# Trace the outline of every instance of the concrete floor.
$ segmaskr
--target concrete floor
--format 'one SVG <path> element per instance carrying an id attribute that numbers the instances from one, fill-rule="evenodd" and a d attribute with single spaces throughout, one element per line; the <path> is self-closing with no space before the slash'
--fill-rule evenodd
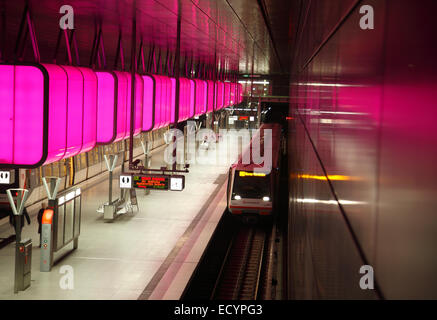
<path id="1" fill-rule="evenodd" d="M 30 212 L 32 224 L 23 228 L 23 238 L 33 238 L 33 246 L 31 287 L 17 294 L 13 294 L 14 264 L 14 243 L 0 250 L 0 299 L 137 299 L 198 213 L 200 209 L 217 188 L 217 179 L 227 173 L 230 163 L 222 157 L 226 154 L 221 152 L 221 161 L 217 164 L 192 164 L 186 178 L 185 190 L 181 192 L 161 191 L 151 191 L 150 195 L 145 195 L 143 190 L 137 190 L 139 211 L 122 216 L 112 223 L 105 223 L 101 214 L 96 212 L 99 206 L 108 200 L 108 184 L 107 177 L 102 177 L 101 181 L 90 186 L 83 186 L 82 199 L 82 215 L 81 234 L 79 240 L 79 248 L 55 265 L 51 272 L 45 273 L 39 271 L 40 256 L 39 239 L 35 212 Z M 64 264 L 72 267 L 74 278 L 74 289 L 70 290 L 61 289 L 60 282 L 63 275 L 59 272 Z M 152 157 L 152 167 L 159 167 L 163 165 L 163 150 Z M 7 224 L 0 227 L 0 238 L 14 233 L 11 227 Z M 212 150 L 202 152 L 205 158 L 213 162 L 216 156 Z M 114 179 L 114 192 L 119 192 L 118 179 Z"/>

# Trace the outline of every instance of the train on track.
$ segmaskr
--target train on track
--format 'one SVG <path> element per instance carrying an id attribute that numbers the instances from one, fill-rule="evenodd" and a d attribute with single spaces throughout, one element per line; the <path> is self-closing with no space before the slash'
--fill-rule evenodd
<path id="1" fill-rule="evenodd" d="M 247 222 L 254 222 L 265 218 L 271 220 L 274 213 L 278 205 L 281 156 L 283 149 L 283 140 L 282 125 L 277 123 L 264 123 L 260 127 L 253 135 L 249 145 L 243 151 L 236 162 L 229 169 L 227 193 L 227 205 L 228 211 L 232 216 Z"/>

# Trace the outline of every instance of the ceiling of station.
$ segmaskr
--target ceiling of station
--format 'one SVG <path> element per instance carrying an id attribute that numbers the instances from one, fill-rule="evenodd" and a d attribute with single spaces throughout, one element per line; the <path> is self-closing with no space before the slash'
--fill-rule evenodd
<path id="1" fill-rule="evenodd" d="M 76 34 L 81 64 L 88 63 L 97 24 L 101 20 L 103 33 L 104 45 L 109 66 L 114 63 L 120 29 L 122 33 L 125 60 L 129 60 L 133 13 L 137 17 L 137 43 L 141 40 L 149 47 L 153 44 L 163 50 L 173 51 L 176 46 L 178 8 L 179 2 L 181 6 L 181 52 L 183 56 L 194 56 L 195 60 L 212 63 L 215 58 L 229 69 L 239 69 L 239 73 L 274 74 L 289 73 L 290 42 L 293 36 L 291 25 L 289 0 L 134 0 L 69 0 L 68 4 L 74 8 Z M 56 42 L 59 32 L 60 7 L 67 3 L 63 0 L 29 0 L 42 59 L 48 61 L 53 58 Z M 7 31 L 3 31 L 7 46 L 2 50 L 12 54 L 26 0 L 0 0 L 0 12 L 4 13 L 0 17 L 7 20 L 0 25 L 6 26 Z"/>

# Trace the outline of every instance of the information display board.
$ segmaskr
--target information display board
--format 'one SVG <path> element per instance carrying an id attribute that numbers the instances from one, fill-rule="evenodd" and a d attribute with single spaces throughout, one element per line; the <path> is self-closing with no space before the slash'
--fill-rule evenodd
<path id="1" fill-rule="evenodd" d="M 134 188 L 147 189 L 164 190 L 168 190 L 169 188 L 169 176 L 147 175 L 134 175 L 133 178 L 133 184 Z"/>
<path id="2" fill-rule="evenodd" d="M 132 186 L 135 188 L 144 189 L 161 190 L 182 191 L 185 186 L 185 176 L 181 175 L 161 175 L 148 174 L 144 175 L 132 175 Z"/>

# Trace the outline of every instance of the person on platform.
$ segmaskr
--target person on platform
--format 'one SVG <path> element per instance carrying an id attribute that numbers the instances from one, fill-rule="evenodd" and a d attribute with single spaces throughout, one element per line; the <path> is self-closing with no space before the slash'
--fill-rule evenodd
<path id="1" fill-rule="evenodd" d="M 45 202 L 44 201 L 41 205 L 41 209 L 39 210 L 37 218 L 38 224 L 38 231 L 40 238 L 39 246 L 41 249 L 42 235 L 42 220 L 43 214 L 47 206 Z"/>

